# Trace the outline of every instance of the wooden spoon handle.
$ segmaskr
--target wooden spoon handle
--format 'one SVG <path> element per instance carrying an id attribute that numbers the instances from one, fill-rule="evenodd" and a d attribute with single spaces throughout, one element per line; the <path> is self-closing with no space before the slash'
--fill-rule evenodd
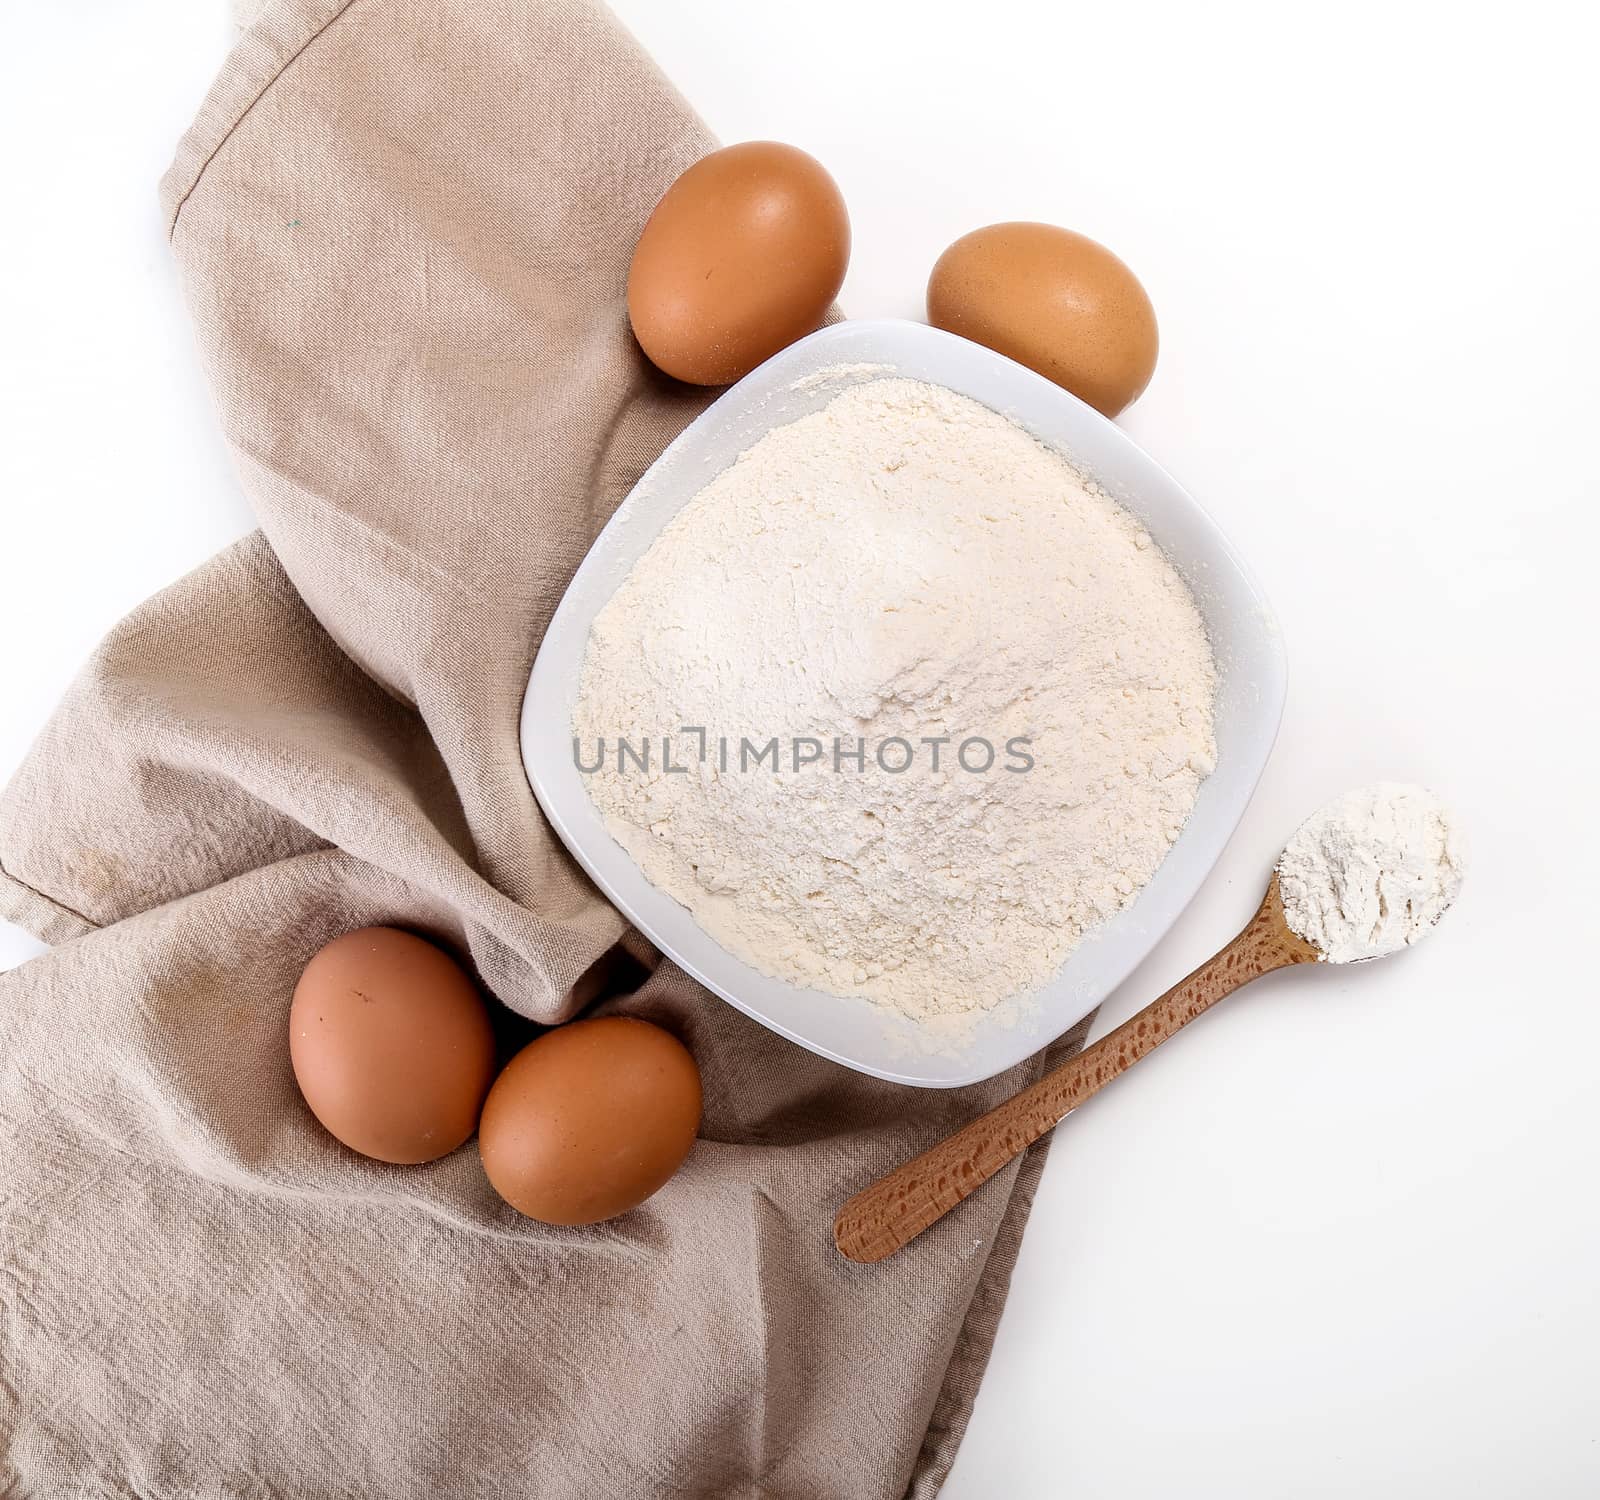
<path id="1" fill-rule="evenodd" d="M 837 1216 L 834 1233 L 837 1248 L 852 1261 L 874 1262 L 889 1256 L 944 1215 L 1013 1158 L 1135 1062 L 1237 988 L 1274 969 L 1316 958 L 1315 949 L 1287 929 L 1275 875 L 1261 906 L 1247 927 L 1212 959 L 1094 1045 L 1061 1064 L 1043 1078 L 848 1200 Z"/>

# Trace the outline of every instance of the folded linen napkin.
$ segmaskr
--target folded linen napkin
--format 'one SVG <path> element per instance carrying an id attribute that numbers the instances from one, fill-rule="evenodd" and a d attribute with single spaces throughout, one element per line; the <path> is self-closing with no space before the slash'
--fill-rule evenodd
<path id="1" fill-rule="evenodd" d="M 972 1406 L 1043 1157 L 1038 1147 L 893 1262 L 855 1267 L 831 1248 L 832 1211 L 851 1192 L 1040 1070 L 949 1093 L 908 1090 L 852 1074 L 772 1036 L 659 959 L 582 877 L 538 814 L 517 755 L 519 700 L 541 632 L 587 545 L 632 482 L 708 398 L 654 374 L 630 339 L 622 296 L 631 244 L 664 186 L 714 143 L 609 14 L 584 0 L 270 0 L 231 55 L 163 186 L 171 233 L 210 386 L 261 529 L 137 610 L 100 647 L 0 801 L 0 912 L 58 947 L 0 980 L 0 1490 L 9 1495 L 926 1497 L 942 1483 Z M 322 942 L 366 922 L 406 925 L 451 946 L 502 1004 L 506 1045 L 587 1005 L 655 1018 L 688 1040 L 705 1076 L 704 1131 L 682 1173 L 640 1211 L 592 1229 L 551 1229 L 516 1216 L 488 1188 L 472 1146 L 421 1169 L 361 1161 L 322 1133 L 298 1098 L 289 1069 L 285 1017 L 295 977 Z"/>

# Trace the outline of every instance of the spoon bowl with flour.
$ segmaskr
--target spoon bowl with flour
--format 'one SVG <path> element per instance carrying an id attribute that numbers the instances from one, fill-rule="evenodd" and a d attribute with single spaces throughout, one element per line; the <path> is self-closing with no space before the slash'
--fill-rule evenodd
<path id="1" fill-rule="evenodd" d="M 1441 799 L 1423 787 L 1386 782 L 1352 791 L 1322 807 L 1295 832 L 1275 868 L 1260 906 L 1246 927 L 1214 957 L 1133 1017 L 1029 1087 L 850 1199 L 835 1220 L 835 1244 L 848 1259 L 867 1263 L 885 1258 L 941 1218 L 999 1169 L 1150 1051 L 1244 984 L 1276 969 L 1307 963 L 1351 964 L 1392 954 L 1416 943 L 1432 931 L 1459 893 L 1464 869 L 1463 841 L 1458 824 Z"/>

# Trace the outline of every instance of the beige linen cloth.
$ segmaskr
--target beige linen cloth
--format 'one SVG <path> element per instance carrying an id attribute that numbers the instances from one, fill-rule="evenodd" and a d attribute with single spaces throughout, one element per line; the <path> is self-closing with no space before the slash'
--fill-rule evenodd
<path id="1" fill-rule="evenodd" d="M 708 398 L 653 374 L 631 343 L 622 297 L 630 249 L 658 193 L 713 142 L 607 12 L 576 0 L 277 0 L 240 40 L 163 184 L 174 247 L 217 410 L 262 528 L 134 613 L 99 648 L 0 802 L 0 912 L 58 946 L 4 978 L 0 998 L 0 1492 L 7 1496 L 870 1497 L 933 1494 L 950 1466 L 987 1357 L 1042 1158 L 1037 1149 L 892 1262 L 856 1267 L 831 1248 L 831 1213 L 847 1194 L 1022 1082 L 1021 1074 L 955 1093 L 908 1090 L 851 1074 L 768 1033 L 658 959 L 586 882 L 538 815 L 517 756 L 519 700 L 541 632 L 586 547 L 632 482 Z M 505 1008 L 506 1045 L 590 1002 L 659 1020 L 689 1041 L 705 1077 L 703 1134 L 681 1174 L 640 1211 L 593 1229 L 550 1229 L 516 1216 L 489 1189 L 472 1144 L 434 1165 L 404 1170 L 363 1161 L 331 1141 L 301 1105 L 287 1062 L 286 1007 L 300 967 L 332 936 L 370 922 L 430 933 L 468 961 Z"/>

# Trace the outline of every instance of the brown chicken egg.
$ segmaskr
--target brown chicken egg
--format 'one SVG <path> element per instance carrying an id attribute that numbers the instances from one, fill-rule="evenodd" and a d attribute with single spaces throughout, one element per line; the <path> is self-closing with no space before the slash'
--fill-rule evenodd
<path id="1" fill-rule="evenodd" d="M 641 1019 L 604 1017 L 570 1023 L 539 1037 L 516 1055 L 495 1081 L 483 1110 L 478 1145 L 489 1181 L 504 1200 L 526 1216 L 554 1225 L 582 1225 L 612 1218 L 639 1205 L 667 1182 L 686 1157 L 698 1131 L 702 1099 L 698 1069 L 689 1051 L 671 1034 Z"/>
<path id="2" fill-rule="evenodd" d="M 486 1006 L 468 976 L 454 960 L 428 941 L 392 927 L 371 927 L 345 934 L 315 954 L 296 986 L 290 1011 L 290 1054 L 296 1081 L 314 1116 L 339 1140 L 362 1155 L 389 1163 L 422 1163 L 455 1151 L 473 1132 L 494 1072 L 495 1046 Z"/>
<path id="3" fill-rule="evenodd" d="M 778 351 L 818 327 L 841 286 L 849 258 L 850 228 L 844 201 L 831 175 L 810 155 L 784 143 L 759 141 L 737 144 L 712 153 L 686 170 L 669 188 L 645 226 L 631 264 L 627 293 L 629 318 L 642 351 L 665 373 L 695 385 L 721 385 L 737 380 Z"/>
<path id="4" fill-rule="evenodd" d="M 981 343 L 1044 375 L 1109 417 L 1115 416 L 1143 392 L 1154 370 L 1159 347 L 1153 306 L 1136 276 L 1114 253 L 1083 235 L 1044 223 L 1008 222 L 976 230 L 953 243 L 935 264 L 927 289 L 927 317 L 934 326 Z"/>

